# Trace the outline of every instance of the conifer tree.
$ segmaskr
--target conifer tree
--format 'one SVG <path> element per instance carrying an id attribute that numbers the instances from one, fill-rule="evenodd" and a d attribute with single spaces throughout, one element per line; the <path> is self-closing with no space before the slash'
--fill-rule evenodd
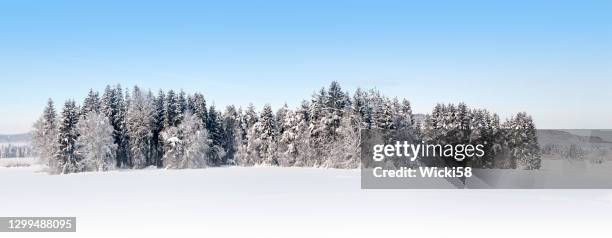
<path id="1" fill-rule="evenodd" d="M 84 101 L 81 111 L 82 116 L 86 116 L 89 112 L 95 112 L 99 113 L 101 108 L 99 94 L 98 92 L 93 90 L 94 89 L 90 89 L 88 94 Z"/>
<path id="2" fill-rule="evenodd" d="M 179 124 L 180 120 L 178 113 L 180 110 L 180 108 L 178 104 L 178 100 L 177 96 L 173 90 L 169 90 L 165 98 L 165 100 L 164 107 L 165 105 L 164 114 L 165 112 L 164 119 L 164 127 L 168 128 L 171 127 L 176 126 Z"/>
<path id="3" fill-rule="evenodd" d="M 209 151 L 208 157 L 212 164 L 216 165 L 220 165 L 226 163 L 222 159 L 224 158 L 225 152 L 223 148 L 223 141 L 224 143 L 223 134 L 222 119 L 220 113 L 216 111 L 215 106 L 211 105 L 208 112 L 208 120 L 206 125 L 208 131 L 208 135 L 212 142 L 212 145 Z"/>
<path id="4" fill-rule="evenodd" d="M 79 159 L 76 153 L 76 143 L 78 136 L 77 125 L 79 118 L 79 111 L 74 101 L 68 100 L 64 105 L 61 115 L 61 119 L 59 124 L 58 135 L 57 137 L 59 146 L 56 155 L 59 167 L 57 171 L 62 174 L 78 172 L 81 171 L 81 167 L 79 163 Z"/>
<path id="5" fill-rule="evenodd" d="M 55 156 L 58 149 L 58 140 L 57 136 L 58 130 L 58 125 L 57 116 L 52 99 L 49 99 L 43 113 L 34 126 L 33 139 L 33 147 L 39 157 L 39 162 L 53 169 L 58 168 L 58 162 Z"/>
<path id="6" fill-rule="evenodd" d="M 414 120 L 412 112 L 411 104 L 410 103 L 407 99 L 403 99 L 400 106 L 401 121 L 400 126 L 402 128 L 414 128 L 415 123 Z"/>
<path id="7" fill-rule="evenodd" d="M 277 165 L 279 163 L 275 160 L 274 151 L 275 147 L 274 142 L 275 138 L 274 119 L 274 115 L 271 106 L 268 104 L 266 104 L 263 109 L 260 116 L 259 121 L 255 123 L 255 124 L 251 130 L 251 135 L 249 139 L 249 150 L 253 151 L 254 158 L 253 160 L 255 164 Z"/>
<path id="8" fill-rule="evenodd" d="M 204 126 L 207 126 L 208 118 L 207 106 L 206 101 L 204 97 L 201 93 L 195 93 L 192 98 L 192 113 L 199 118 Z"/>
<path id="9" fill-rule="evenodd" d="M 184 117 L 185 112 L 187 109 L 187 100 L 185 92 L 182 90 L 181 90 L 178 95 L 177 101 L 176 114 L 176 122 L 175 124 L 177 125 L 181 123 Z"/>
<path id="10" fill-rule="evenodd" d="M 512 158 L 514 168 L 533 170 L 534 169 L 539 169 L 541 165 L 541 153 L 537 138 L 536 130 L 532 118 L 522 111 L 506 122 L 504 126 L 506 130 L 509 147 Z"/>
<path id="11" fill-rule="evenodd" d="M 153 151 L 152 160 L 150 165 L 154 165 L 160 167 L 162 166 L 161 159 L 163 155 L 163 142 L 161 137 L 161 133 L 164 129 L 165 104 L 165 95 L 163 91 L 159 90 L 157 97 L 155 97 L 154 102 L 154 110 L 152 124 L 152 134 L 151 139 L 153 147 L 152 149 Z"/>
<path id="12" fill-rule="evenodd" d="M 223 117 L 222 129 L 223 135 L 222 147 L 225 152 L 223 160 L 224 163 L 232 163 L 237 149 L 236 140 L 236 133 L 240 131 L 240 117 L 234 105 L 230 105 L 226 107 Z"/>

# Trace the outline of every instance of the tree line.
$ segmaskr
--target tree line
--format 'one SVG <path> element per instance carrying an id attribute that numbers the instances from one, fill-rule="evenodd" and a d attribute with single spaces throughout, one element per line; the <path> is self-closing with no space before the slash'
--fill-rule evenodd
<path id="1" fill-rule="evenodd" d="M 92 89 L 80 106 L 73 100 L 66 101 L 58 114 L 50 98 L 41 116 L 34 125 L 34 146 L 40 159 L 49 167 L 51 173 L 70 173 L 86 171 L 99 171 L 121 168 L 139 169 L 150 166 L 175 169 L 233 165 L 244 166 L 260 165 L 341 168 L 357 168 L 360 162 L 360 129 L 407 130 L 426 141 L 437 141 L 457 138 L 455 142 L 466 140 L 487 140 L 491 151 L 506 154 L 506 163 L 497 163 L 492 159 L 484 159 L 475 165 L 482 167 L 539 169 L 539 148 L 535 139 L 535 127 L 531 118 L 526 113 L 520 113 L 503 123 L 499 123 L 499 117 L 483 109 L 469 109 L 465 104 L 449 105 L 438 104 L 423 120 L 415 120 L 409 100 L 387 97 L 375 89 L 365 90 L 357 89 L 352 95 L 342 89 L 337 82 L 333 82 L 326 88 L 322 88 L 313 94 L 310 100 L 304 100 L 295 108 L 289 108 L 286 104 L 275 111 L 267 103 L 259 113 L 251 103 L 245 108 L 229 105 L 222 111 L 208 104 L 202 93 L 187 94 L 182 91 L 160 90 L 156 93 L 136 87 L 128 91 L 119 85 L 106 87 L 102 95 Z"/>
<path id="2" fill-rule="evenodd" d="M 20 158 L 29 157 L 33 155 L 32 149 L 29 145 L 11 144 L 6 144 L 4 145 L 0 144 L 0 158 Z"/>

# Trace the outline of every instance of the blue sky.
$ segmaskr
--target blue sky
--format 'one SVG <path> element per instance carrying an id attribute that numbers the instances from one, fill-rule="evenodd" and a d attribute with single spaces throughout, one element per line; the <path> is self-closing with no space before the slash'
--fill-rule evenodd
<path id="1" fill-rule="evenodd" d="M 81 101 L 89 88 L 102 90 L 106 84 L 138 85 L 155 90 L 160 88 L 202 92 L 220 108 L 228 104 L 245 105 L 252 101 L 257 107 L 269 102 L 276 108 L 284 103 L 295 105 L 334 79 L 347 89 L 376 87 L 388 95 L 409 98 L 416 112 L 427 113 L 436 102 L 461 102 L 498 112 L 504 117 L 521 110 L 532 114 L 539 128 L 612 128 L 612 24 L 612 1 L 269 1 L 10 1 L 0 1 L 0 133 L 27 132 L 50 96 L 60 106 L 68 97 Z"/>

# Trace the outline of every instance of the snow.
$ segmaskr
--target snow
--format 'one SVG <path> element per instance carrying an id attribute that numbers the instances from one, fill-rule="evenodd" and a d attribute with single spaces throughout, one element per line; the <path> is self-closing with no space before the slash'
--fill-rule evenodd
<path id="1" fill-rule="evenodd" d="M 62 175 L 48 175 L 40 172 L 41 166 L 34 164 L 28 167 L 0 167 L 0 216 L 77 216 L 77 233 L 2 233 L 1 237 L 245 237 L 486 237 L 581 237 L 591 234 L 608 234 L 612 218 L 612 190 L 360 190 L 360 170 L 347 170 L 307 168 L 247 167 L 230 167 L 178 170 L 155 169 L 96 172 Z M 34 158 L 17 160 L 33 164 Z M 16 159 L 0 159 L 0 165 L 5 163 Z"/>
<path id="2" fill-rule="evenodd" d="M 5 167 L 5 168 L 12 167 L 23 167 L 36 166 L 37 158 L 26 157 L 24 158 L 0 158 L 0 168 Z"/>

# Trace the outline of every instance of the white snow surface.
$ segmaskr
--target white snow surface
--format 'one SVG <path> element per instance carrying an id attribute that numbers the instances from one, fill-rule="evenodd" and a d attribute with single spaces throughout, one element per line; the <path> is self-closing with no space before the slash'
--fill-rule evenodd
<path id="1" fill-rule="evenodd" d="M 604 237 L 610 234 L 609 226 L 612 222 L 612 190 L 360 190 L 359 170 L 346 170 L 311 168 L 236 167 L 177 170 L 156 169 L 95 172 L 65 175 L 48 175 L 38 171 L 45 169 L 37 164 L 27 167 L 0 167 L 0 216 L 77 216 L 77 233 L 0 233 L 0 237 L 399 237 L 588 237 L 596 235 Z M 9 159 L 0 159 L 1 165 Z M 32 162 L 34 159 L 19 159 Z"/>

